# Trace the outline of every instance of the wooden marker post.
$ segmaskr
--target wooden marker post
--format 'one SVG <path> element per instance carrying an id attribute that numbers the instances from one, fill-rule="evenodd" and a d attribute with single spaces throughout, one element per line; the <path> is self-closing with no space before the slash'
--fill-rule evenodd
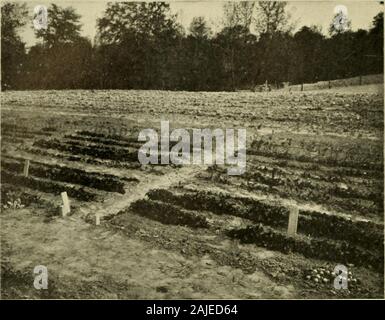
<path id="1" fill-rule="evenodd" d="M 297 207 L 296 206 L 292 206 L 290 207 L 289 208 L 290 212 L 289 213 L 288 227 L 287 234 L 290 236 L 295 236 L 297 233 L 298 217 L 299 211 Z"/>
<path id="2" fill-rule="evenodd" d="M 62 203 L 63 201 L 62 210 L 62 216 L 65 217 L 69 212 L 70 214 L 70 205 L 69 200 L 67 194 L 67 192 L 63 192 L 61 193 Z"/>
<path id="3" fill-rule="evenodd" d="M 95 219 L 97 227 L 99 224 L 100 226 L 100 216 L 97 212 L 95 215 Z"/>
<path id="4" fill-rule="evenodd" d="M 24 177 L 28 177 L 29 172 L 30 160 L 26 159 L 28 160 L 25 160 L 23 172 Z"/>

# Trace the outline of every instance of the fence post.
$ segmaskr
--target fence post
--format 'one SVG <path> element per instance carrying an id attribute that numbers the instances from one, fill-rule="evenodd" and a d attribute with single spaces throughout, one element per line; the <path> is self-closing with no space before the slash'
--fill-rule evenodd
<path id="1" fill-rule="evenodd" d="M 299 212 L 298 207 L 294 206 L 290 206 L 289 209 L 289 216 L 287 234 L 290 236 L 295 236 L 297 233 L 298 220 L 298 216 Z"/>
<path id="2" fill-rule="evenodd" d="M 23 173 L 24 177 L 28 177 L 29 172 L 30 160 L 28 159 L 26 159 L 24 165 Z"/>
<path id="3" fill-rule="evenodd" d="M 62 216 L 65 217 L 69 212 L 70 214 L 70 205 L 68 197 L 67 192 L 62 192 L 61 195 L 62 200 L 63 204 L 61 207 L 62 209 Z"/>
<path id="4" fill-rule="evenodd" d="M 97 226 L 100 225 L 100 215 L 101 214 L 97 213 L 95 215 L 95 222 Z"/>

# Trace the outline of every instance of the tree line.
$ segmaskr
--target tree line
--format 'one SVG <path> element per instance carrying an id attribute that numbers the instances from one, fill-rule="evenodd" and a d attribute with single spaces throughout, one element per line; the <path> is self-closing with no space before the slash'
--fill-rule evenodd
<path id="1" fill-rule="evenodd" d="M 285 2 L 260 1 L 256 2 L 239 2 L 225 3 L 221 30 L 214 32 L 204 17 L 194 17 L 187 31 L 178 22 L 176 15 L 171 12 L 169 4 L 160 2 L 130 2 L 108 3 L 103 16 L 96 21 L 97 35 L 94 43 L 81 35 L 80 17 L 72 7 L 64 8 L 51 3 L 48 9 L 48 24 L 46 29 L 34 30 L 39 42 L 27 49 L 18 33 L 28 20 L 26 5 L 13 2 L 3 4 L 1 8 L 1 62 L 2 90 L 49 89 L 150 89 L 206 91 L 249 89 L 266 82 L 278 86 L 285 81 L 295 84 L 350 77 L 368 74 L 383 73 L 383 12 L 376 15 L 369 30 L 351 31 L 349 20 L 343 30 L 331 21 L 328 37 L 317 26 L 304 26 L 294 33 Z"/>

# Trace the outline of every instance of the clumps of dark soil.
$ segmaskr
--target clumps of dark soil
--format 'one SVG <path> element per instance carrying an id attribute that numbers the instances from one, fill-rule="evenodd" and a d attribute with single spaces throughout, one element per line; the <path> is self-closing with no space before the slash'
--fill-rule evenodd
<path id="1" fill-rule="evenodd" d="M 138 162 L 126 162 L 117 160 L 103 159 L 94 158 L 91 156 L 77 155 L 73 155 L 69 153 L 65 152 L 57 151 L 50 152 L 46 149 L 42 149 L 38 147 L 37 148 L 33 147 L 23 147 L 23 150 L 29 153 L 36 154 L 42 156 L 54 157 L 60 159 L 64 159 L 73 162 L 81 162 L 89 164 L 106 166 L 109 167 L 125 168 L 130 169 L 139 169 L 142 165 Z"/>
<path id="2" fill-rule="evenodd" d="M 111 140 L 120 141 L 133 142 L 137 142 L 137 137 L 134 137 L 134 135 L 130 136 L 124 135 L 126 136 L 114 134 L 108 134 L 97 132 L 89 131 L 87 130 L 77 131 L 77 135 L 82 136 L 90 137 L 95 138 L 107 139 Z"/>
<path id="3" fill-rule="evenodd" d="M 350 213 L 355 212 L 361 215 L 369 216 L 373 214 L 383 217 L 384 205 L 383 188 L 382 183 L 366 177 L 364 173 L 369 172 L 361 170 L 363 182 L 359 183 L 353 179 L 350 179 L 323 171 L 319 170 L 313 172 L 309 165 L 295 169 L 285 167 L 284 169 L 269 163 L 260 163 L 258 158 L 258 162 L 248 165 L 248 170 L 245 174 L 229 179 L 224 168 L 213 166 L 207 170 L 208 174 L 200 176 L 202 179 L 213 180 L 220 183 L 239 185 L 243 188 L 253 192 L 260 192 L 269 194 L 273 193 L 283 198 L 290 198 L 308 202 L 311 201 L 341 211 Z M 377 172 L 377 180 L 383 173 Z M 366 183 L 366 187 L 363 187 L 362 183 Z"/>
<path id="4" fill-rule="evenodd" d="M 225 214 L 237 216 L 248 219 L 254 222 L 261 222 L 273 226 L 281 226 L 287 223 L 288 211 L 286 208 L 267 204 L 261 201 L 257 201 L 253 199 L 234 197 L 220 193 L 213 193 L 205 191 L 188 192 L 180 193 L 174 193 L 170 191 L 162 189 L 158 189 L 154 190 L 150 190 L 147 194 L 148 197 L 153 200 L 158 200 L 180 206 L 190 210 L 203 210 L 210 211 L 216 214 Z"/>
<path id="5" fill-rule="evenodd" d="M 117 192 L 123 194 L 125 193 L 124 186 L 124 182 L 117 177 L 109 174 L 96 173 L 92 172 L 87 172 L 83 170 L 75 168 L 71 168 L 63 166 L 43 164 L 35 162 L 30 162 L 29 173 L 33 176 L 53 180 L 66 182 L 83 185 L 89 187 L 106 191 Z M 24 164 L 21 162 L 2 159 L 1 164 L 4 169 L 15 172 L 22 172 Z"/>
<path id="6" fill-rule="evenodd" d="M 184 193 L 161 189 L 156 189 L 148 191 L 147 196 L 152 200 L 160 201 L 182 207 L 189 210 L 195 210 L 199 211 L 203 210 L 210 211 L 216 214 L 225 214 L 237 216 L 248 219 L 254 222 L 277 228 L 286 229 L 288 222 L 289 210 L 285 207 L 275 204 L 244 197 L 236 197 L 226 194 L 203 191 L 187 191 L 183 190 Z M 353 221 L 342 216 L 332 215 L 314 211 L 308 211 L 300 210 L 299 214 L 298 233 L 315 237 L 323 237 L 338 240 L 344 240 L 378 252 L 383 252 L 383 226 L 369 221 Z"/>
<path id="7" fill-rule="evenodd" d="M 44 130 L 44 127 L 41 131 L 35 130 L 30 130 L 29 128 L 22 126 L 17 126 L 13 124 L 2 123 L 1 132 L 3 137 L 4 136 L 10 138 L 19 138 L 23 141 L 25 139 L 32 139 L 36 137 L 34 136 L 48 136 L 52 134 L 46 130 Z"/>
<path id="8" fill-rule="evenodd" d="M 170 204 L 159 201 L 142 199 L 135 202 L 131 205 L 130 210 L 142 216 L 161 222 L 165 224 L 180 225 L 187 226 L 195 228 L 208 228 L 208 223 L 206 219 L 197 213 L 182 209 Z"/>
<path id="9" fill-rule="evenodd" d="M 72 144 L 77 141 L 84 142 L 89 142 L 98 144 L 111 146 L 111 145 L 123 147 L 139 147 L 143 144 L 140 142 L 131 142 L 118 140 L 103 138 L 89 136 L 73 135 L 65 135 L 64 137 L 67 139 L 72 139 L 70 140 L 66 140 L 67 143 L 71 142 Z"/>
<path id="10" fill-rule="evenodd" d="M 244 197 L 238 197 L 226 194 L 204 191 L 154 189 L 146 193 L 149 199 L 164 206 L 174 208 L 175 212 L 178 210 L 209 211 L 215 214 L 224 214 L 238 216 L 249 220 L 257 224 L 241 229 L 229 230 L 227 235 L 247 243 L 254 243 L 270 249 L 286 252 L 296 252 L 310 258 L 316 258 L 347 263 L 352 263 L 364 266 L 370 266 L 377 270 L 382 270 L 384 253 L 382 225 L 367 221 L 356 221 L 340 216 L 313 211 L 299 210 L 298 234 L 295 238 L 287 236 L 286 230 L 288 222 L 289 209 L 277 204 Z"/>
<path id="11" fill-rule="evenodd" d="M 368 249 L 380 252 L 384 252 L 384 244 L 383 225 L 378 224 L 368 221 L 353 221 L 344 217 L 335 215 L 331 215 L 315 211 L 306 211 L 300 210 L 299 214 L 298 228 L 298 232 L 304 234 L 314 236 L 325 237 L 337 240 L 344 240 L 350 242 L 348 243 L 356 244 Z"/>
<path id="12" fill-rule="evenodd" d="M 2 182 L 13 185 L 28 188 L 58 195 L 65 190 L 69 196 L 82 201 L 95 201 L 97 198 L 97 194 L 92 193 L 88 191 L 84 190 L 84 188 L 64 184 L 49 180 L 36 178 L 31 176 L 26 177 L 22 175 L 17 175 L 5 170 L 1 170 L 1 174 Z"/>
<path id="13" fill-rule="evenodd" d="M 90 156 L 101 159 L 108 159 L 122 161 L 138 162 L 138 156 L 136 150 L 129 149 L 113 146 L 109 146 L 109 147 L 101 145 L 89 147 L 81 143 L 77 143 L 73 142 L 69 144 L 60 141 L 56 139 L 46 140 L 41 139 L 34 142 L 33 146 L 48 149 L 54 149 L 65 152 L 69 152 L 76 155 L 85 155 Z"/>
<path id="14" fill-rule="evenodd" d="M 316 258 L 339 262 L 344 264 L 351 263 L 362 266 L 368 266 L 372 267 L 379 272 L 383 272 L 383 256 L 374 253 L 351 244 L 346 241 L 338 241 L 326 239 L 306 237 L 302 236 L 290 237 L 285 233 L 260 224 L 242 229 L 228 231 L 228 235 L 233 238 L 239 239 L 242 243 L 253 243 L 266 248 L 287 253 L 292 252 L 299 253 L 308 258 Z"/>

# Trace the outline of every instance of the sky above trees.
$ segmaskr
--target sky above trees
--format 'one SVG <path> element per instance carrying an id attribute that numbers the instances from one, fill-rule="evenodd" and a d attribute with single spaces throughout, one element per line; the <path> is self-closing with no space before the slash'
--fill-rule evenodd
<path id="1" fill-rule="evenodd" d="M 316 25 L 321 27 L 324 34 L 327 34 L 329 25 L 334 13 L 333 11 L 336 5 L 345 5 L 348 10 L 348 16 L 351 21 L 352 30 L 363 29 L 368 29 L 371 25 L 373 17 L 379 12 L 383 11 L 384 6 L 375 1 L 351 1 L 288 1 L 287 10 L 291 16 L 291 22 L 294 23 L 295 31 L 299 30 L 302 26 Z M 223 7 L 224 1 L 187 2 L 177 1 L 170 3 L 171 11 L 178 14 L 177 20 L 187 31 L 190 24 L 194 17 L 201 16 L 205 17 L 214 33 L 222 29 Z M 83 0 L 77 2 L 73 1 L 65 1 L 54 1 L 54 3 L 64 7 L 72 6 L 81 17 L 80 21 L 82 25 L 81 35 L 87 37 L 93 41 L 96 34 L 96 19 L 102 17 L 107 5 L 107 1 Z M 26 25 L 21 31 L 20 35 L 27 47 L 34 45 L 37 41 L 32 28 L 32 18 L 31 23 Z M 48 5 L 53 1 L 29 1 L 26 6 L 31 15 L 34 7 L 39 4 Z"/>

